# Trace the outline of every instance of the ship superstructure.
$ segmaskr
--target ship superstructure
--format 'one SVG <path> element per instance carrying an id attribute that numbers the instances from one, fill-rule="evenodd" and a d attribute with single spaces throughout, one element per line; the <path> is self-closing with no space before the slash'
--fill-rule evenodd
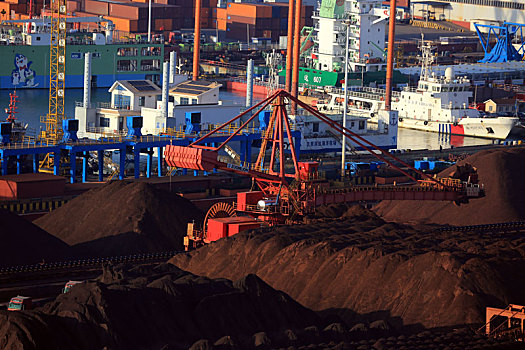
<path id="1" fill-rule="evenodd" d="M 313 16 L 314 24 L 314 41 L 317 45 L 313 50 L 313 54 L 307 58 L 307 65 L 315 69 L 336 72 L 343 72 L 345 55 L 347 24 L 349 27 L 349 67 L 351 72 L 381 71 L 386 69 L 385 50 L 385 24 L 389 14 L 388 10 L 381 9 L 382 1 L 372 0 L 353 0 L 349 1 L 335 0 L 323 0 Z"/>
<path id="2" fill-rule="evenodd" d="M 112 24 L 108 23 L 104 31 L 91 32 L 69 28 L 66 37 L 66 88 L 83 88 L 84 54 L 90 51 L 92 58 L 92 87 L 109 87 L 118 79 L 148 79 L 156 82 L 160 82 L 161 62 L 164 56 L 164 43 L 150 43 L 130 38 L 118 38 L 112 29 Z M 49 20 L 33 19 L 30 32 L 25 25 L 23 30 L 12 28 L 7 29 L 2 28 L 0 35 L 0 55 L 3 63 L 0 67 L 0 89 L 43 88 L 49 88 L 49 80 L 50 44 Z M 89 18 L 67 18 L 67 24 L 84 22 L 101 21 L 99 17 Z M 25 22 L 21 21 L 3 21 L 5 22 Z"/>
<path id="3" fill-rule="evenodd" d="M 519 118 L 509 117 L 482 117 L 477 109 L 469 108 L 469 100 L 472 96 L 471 88 L 471 81 L 465 77 L 455 75 L 452 67 L 446 68 L 444 76 L 435 74 L 432 70 L 432 65 L 435 56 L 430 42 L 423 42 L 422 47 L 422 62 L 420 78 L 417 87 L 404 87 L 401 92 L 393 92 L 392 108 L 399 112 L 399 127 L 432 132 L 498 139 L 506 139 L 512 129 L 516 124 Z M 355 113 L 358 112 L 362 115 L 368 115 L 372 121 L 376 121 L 378 112 L 384 105 L 384 91 L 380 89 L 362 88 L 357 91 L 349 91 L 349 109 Z M 331 101 L 325 104 L 318 104 L 318 108 L 322 111 L 329 111 L 337 113 L 342 107 L 342 92 L 332 93 Z"/>

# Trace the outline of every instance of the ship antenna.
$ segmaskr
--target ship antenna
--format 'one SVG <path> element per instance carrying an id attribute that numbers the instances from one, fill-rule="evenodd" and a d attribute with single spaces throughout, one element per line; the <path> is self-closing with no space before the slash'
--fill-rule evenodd
<path id="1" fill-rule="evenodd" d="M 421 38 L 422 36 L 420 48 L 422 54 L 421 61 L 422 59 L 421 71 L 420 75 L 421 79 L 426 80 L 430 75 L 430 67 L 434 60 L 434 58 L 432 54 L 432 49 L 433 49 L 430 42 L 425 42 L 424 39 L 424 35 L 425 34 L 421 33 Z"/>
<path id="2" fill-rule="evenodd" d="M 9 94 L 10 98 L 9 108 L 5 110 L 8 114 L 8 116 L 6 120 L 8 122 L 14 123 L 16 119 L 16 115 L 18 107 L 17 108 L 16 103 L 20 101 L 17 98 L 16 90 L 15 88 L 14 92 Z"/>

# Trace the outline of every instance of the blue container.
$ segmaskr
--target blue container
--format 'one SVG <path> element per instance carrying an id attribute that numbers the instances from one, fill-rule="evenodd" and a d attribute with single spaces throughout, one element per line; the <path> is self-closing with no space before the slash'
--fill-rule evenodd
<path id="1" fill-rule="evenodd" d="M 0 123 L 0 143 L 5 144 L 11 143 L 10 142 L 10 141 L 12 130 L 12 124 L 9 122 L 4 122 Z"/>
<path id="2" fill-rule="evenodd" d="M 77 133 L 79 128 L 79 121 L 75 119 L 66 119 L 62 121 L 62 128 L 64 133 L 63 136 L 63 142 L 67 142 L 71 141 L 75 142 L 79 140 L 78 139 Z"/>
<path id="3" fill-rule="evenodd" d="M 196 112 L 186 112 L 185 115 L 186 126 L 185 131 L 186 134 L 197 133 L 201 132 L 201 112 L 200 112 L 194 111 Z"/>
<path id="4" fill-rule="evenodd" d="M 259 122 L 259 130 L 265 130 L 267 127 L 269 123 L 269 120 L 271 116 L 272 111 L 265 111 L 267 110 L 260 112 L 258 116 Z"/>
<path id="5" fill-rule="evenodd" d="M 138 137 L 142 136 L 141 131 L 142 126 L 143 128 L 143 117 L 141 116 L 128 116 L 126 120 L 126 123 L 128 131 L 128 136 L 134 136 Z"/>

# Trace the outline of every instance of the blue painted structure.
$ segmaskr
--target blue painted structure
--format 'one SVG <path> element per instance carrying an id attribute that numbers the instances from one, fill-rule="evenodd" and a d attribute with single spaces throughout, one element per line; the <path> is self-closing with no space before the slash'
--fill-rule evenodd
<path id="1" fill-rule="evenodd" d="M 33 172 L 38 172 L 39 160 L 39 155 L 52 154 L 54 158 L 54 174 L 58 176 L 60 168 L 60 157 L 62 153 L 68 153 L 70 161 L 70 182 L 74 184 L 77 180 L 77 157 L 82 157 L 82 182 L 87 181 L 87 162 L 90 152 L 97 152 L 99 168 L 99 181 L 103 181 L 103 159 L 105 151 L 118 150 L 120 155 L 119 164 L 119 179 L 125 179 L 126 152 L 133 154 L 134 168 L 134 177 L 138 178 L 140 174 L 140 153 L 147 154 L 146 177 L 150 178 L 152 174 L 153 152 L 157 147 L 158 172 L 157 176 L 161 177 L 163 148 L 168 144 L 186 146 L 197 139 L 195 138 L 177 138 L 170 136 L 134 136 L 118 140 L 101 138 L 97 140 L 69 140 L 69 142 L 56 145 L 47 145 L 36 143 L 22 146 L 15 144 L 0 146 L 0 156 L 1 160 L 0 175 L 8 175 L 8 163 L 11 158 L 15 158 L 17 162 L 17 174 L 21 174 L 21 159 L 25 156 L 33 156 Z M 257 134 L 243 134 L 234 136 L 230 141 L 235 142 L 240 142 L 240 159 L 247 162 L 251 160 L 251 147 L 253 140 L 260 139 L 261 135 Z M 217 136 L 209 137 L 204 145 L 209 146 L 215 146 L 228 138 L 231 134 L 221 134 Z M 291 136 L 295 138 L 297 157 L 300 153 L 300 131 L 294 131 Z M 187 173 L 187 169 L 183 169 L 183 174 Z M 198 176 L 198 170 L 193 173 Z"/>
<path id="2" fill-rule="evenodd" d="M 141 131 L 141 130 L 143 126 L 143 117 L 141 116 L 128 116 L 126 119 L 126 124 L 128 131 L 128 136 L 133 137 L 133 136 L 138 137 L 142 136 Z"/>
<path id="3" fill-rule="evenodd" d="M 349 161 L 351 162 L 346 162 L 345 167 L 346 170 L 349 170 L 349 175 L 351 176 L 358 175 L 356 174 L 360 171 L 366 170 L 369 171 L 376 172 L 380 169 L 378 168 L 385 163 L 380 161 L 368 162 L 359 162 Z"/>
<path id="4" fill-rule="evenodd" d="M 9 122 L 4 122 L 0 123 L 0 143 L 2 144 L 6 144 L 10 143 L 11 136 L 12 130 L 12 124 Z"/>
<path id="5" fill-rule="evenodd" d="M 63 140 L 62 141 L 66 143 L 69 142 L 74 142 L 78 141 L 78 137 L 77 134 L 79 127 L 79 121 L 75 119 L 66 119 L 62 121 L 63 136 Z"/>
<path id="6" fill-rule="evenodd" d="M 430 160 L 426 160 L 425 159 L 421 160 L 414 160 L 414 167 L 415 169 L 424 171 L 425 170 L 442 170 L 454 164 L 455 163 L 444 161 Z"/>
<path id="7" fill-rule="evenodd" d="M 505 22 L 501 26 L 480 24 L 474 23 L 475 28 L 485 53 L 484 58 L 478 62 L 484 63 L 516 61 L 521 61 L 525 53 L 523 33 L 524 24 Z M 512 39 L 516 37 L 521 45 L 517 50 L 512 44 Z M 480 28 L 485 28 L 489 31 L 486 33 L 482 33 Z M 491 40 L 496 39 L 496 43 L 491 48 Z"/>
<path id="8" fill-rule="evenodd" d="M 189 135 L 193 133 L 200 133 L 201 129 L 201 112 L 195 111 L 193 112 L 186 112 L 185 115 L 185 121 L 186 125 L 185 130 L 185 134 Z"/>

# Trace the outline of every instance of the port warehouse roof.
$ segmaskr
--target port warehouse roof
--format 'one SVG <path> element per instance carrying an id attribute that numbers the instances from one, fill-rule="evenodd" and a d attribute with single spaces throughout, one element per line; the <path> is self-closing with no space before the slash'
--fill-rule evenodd
<path id="1" fill-rule="evenodd" d="M 220 88 L 222 85 L 218 83 L 200 80 L 198 81 L 186 81 L 181 83 L 170 89 L 170 95 L 176 94 L 179 95 L 187 95 L 198 96 L 208 92 L 216 88 Z"/>
<path id="2" fill-rule="evenodd" d="M 108 91 L 111 93 L 116 89 L 120 89 L 123 88 L 135 94 L 140 95 L 145 95 L 160 94 L 161 90 L 158 86 L 149 80 L 119 80 L 115 81 Z"/>
<path id="3" fill-rule="evenodd" d="M 491 63 L 484 63 L 464 64 L 451 66 L 441 65 L 432 66 L 432 71 L 436 73 L 436 75 L 444 75 L 446 68 L 453 67 L 455 76 L 464 76 L 466 75 L 474 79 L 478 78 L 483 79 L 487 77 L 498 78 L 504 79 L 506 75 L 513 74 L 520 77 L 525 77 L 525 61 L 515 61 L 511 62 Z M 421 67 L 406 67 L 404 68 L 397 68 L 402 74 L 419 76 L 421 72 Z"/>

